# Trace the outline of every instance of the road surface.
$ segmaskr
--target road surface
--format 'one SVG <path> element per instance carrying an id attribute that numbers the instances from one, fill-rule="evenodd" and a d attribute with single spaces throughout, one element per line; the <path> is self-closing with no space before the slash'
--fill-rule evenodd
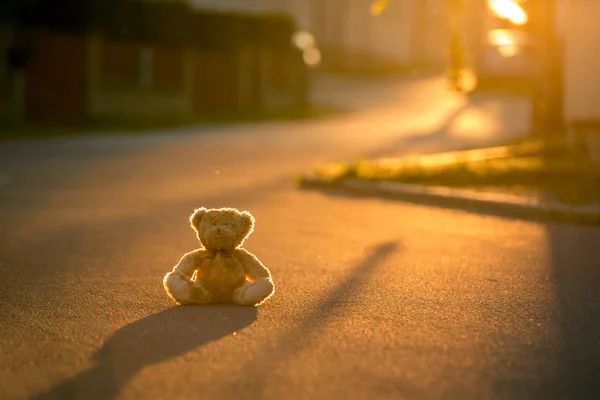
<path id="1" fill-rule="evenodd" d="M 317 162 L 371 155 L 409 154 L 503 140 L 525 126 L 527 111 L 511 99 L 476 99 L 473 104 L 445 92 L 440 78 L 426 77 L 370 82 L 322 81 L 316 93 L 323 101 L 341 102 L 358 112 L 321 121 L 260 123 L 223 127 L 210 127 L 116 137 L 99 136 L 0 145 L 0 399 L 587 399 L 600 398 L 600 264 L 599 259 L 600 229 L 568 225 L 535 223 L 399 202 L 297 190 L 293 178 Z M 262 307 L 173 307 L 160 282 L 182 254 L 198 246 L 187 220 L 194 207 L 230 207 L 250 210 L 257 219 L 256 230 L 244 245 L 272 269 L 277 293 Z"/>

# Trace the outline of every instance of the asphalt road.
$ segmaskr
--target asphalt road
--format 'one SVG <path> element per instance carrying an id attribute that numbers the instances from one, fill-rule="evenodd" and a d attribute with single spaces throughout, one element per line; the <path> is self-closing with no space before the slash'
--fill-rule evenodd
<path id="1" fill-rule="evenodd" d="M 329 80 L 318 86 L 323 99 L 345 102 L 361 112 L 322 121 L 239 125 L 116 137 L 97 136 L 42 142 L 0 144 L 0 400 L 11 399 L 600 399 L 600 229 L 557 224 L 541 224 L 405 203 L 297 190 L 293 177 L 319 161 L 437 150 L 499 140 L 518 130 L 527 112 L 511 100 L 476 100 L 474 104 L 444 93 L 440 79 L 427 78 L 371 83 Z M 160 282 L 182 254 L 198 246 L 186 218 L 198 206 L 215 207 L 230 206 L 251 211 L 257 219 L 256 231 L 244 245 L 272 270 L 277 292 L 263 307 L 173 307 Z"/>

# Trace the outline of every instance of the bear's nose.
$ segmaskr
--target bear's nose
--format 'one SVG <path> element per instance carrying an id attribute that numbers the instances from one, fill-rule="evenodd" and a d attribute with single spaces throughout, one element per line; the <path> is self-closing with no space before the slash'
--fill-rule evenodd
<path id="1" fill-rule="evenodd" d="M 221 228 L 217 227 L 217 233 L 220 233 L 220 229 Z"/>

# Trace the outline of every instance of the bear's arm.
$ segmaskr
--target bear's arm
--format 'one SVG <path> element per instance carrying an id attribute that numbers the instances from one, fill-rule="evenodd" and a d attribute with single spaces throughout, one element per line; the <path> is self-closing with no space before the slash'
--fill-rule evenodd
<path id="1" fill-rule="evenodd" d="M 262 279 L 272 280 L 271 275 L 269 269 L 264 266 L 258 259 L 258 258 L 251 253 L 245 250 L 246 249 L 235 249 L 235 253 L 242 264 L 244 268 L 246 275 L 253 281 L 257 279 L 264 278 Z"/>
<path id="2" fill-rule="evenodd" d="M 172 273 L 177 273 L 188 277 L 192 276 L 195 270 L 199 268 L 204 260 L 207 256 L 207 251 L 203 249 L 198 249 L 184 255 L 173 269 Z"/>

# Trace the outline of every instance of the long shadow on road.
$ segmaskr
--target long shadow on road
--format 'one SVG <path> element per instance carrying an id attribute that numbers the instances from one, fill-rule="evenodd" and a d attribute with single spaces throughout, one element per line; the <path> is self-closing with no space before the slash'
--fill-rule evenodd
<path id="1" fill-rule="evenodd" d="M 600 229 L 557 224 L 548 226 L 547 232 L 555 292 L 558 304 L 559 325 L 559 337 L 558 366 L 554 383 L 558 387 L 553 389 L 553 395 L 545 398 L 578 399 L 600 399 L 600 391 L 600 256 L 599 250 L 600 240 Z"/>
<path id="2" fill-rule="evenodd" d="M 237 398 L 240 394 L 249 399 L 259 399 L 264 397 L 266 386 L 273 378 L 269 371 L 275 371 L 291 360 L 302 351 L 318 340 L 317 336 L 330 321 L 332 317 L 336 317 L 345 312 L 351 303 L 355 303 L 363 288 L 386 260 L 401 248 L 397 242 L 386 242 L 369 249 L 369 254 L 349 271 L 345 280 L 328 294 L 300 324 L 292 327 L 278 338 L 275 344 L 264 351 L 263 356 L 255 359 L 244 366 L 242 376 L 246 377 L 245 381 L 224 382 L 229 385 L 220 391 L 224 398 Z"/>
<path id="3" fill-rule="evenodd" d="M 117 397 L 124 386 L 144 367 L 179 356 L 247 327 L 257 319 L 257 309 L 253 307 L 225 306 L 190 307 L 178 306 L 147 317 L 123 327 L 110 337 L 94 357 L 95 365 L 90 369 L 33 398 L 34 400 L 73 399 L 112 399 Z"/>

